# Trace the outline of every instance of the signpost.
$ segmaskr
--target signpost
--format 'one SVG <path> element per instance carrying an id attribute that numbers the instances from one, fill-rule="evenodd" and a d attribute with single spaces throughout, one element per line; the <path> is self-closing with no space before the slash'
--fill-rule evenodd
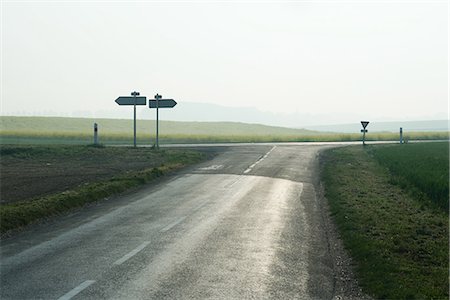
<path id="1" fill-rule="evenodd" d="M 156 148 L 159 149 L 159 108 L 173 108 L 177 103 L 175 100 L 171 99 L 162 99 L 162 96 L 158 94 L 155 95 L 155 100 L 149 100 L 149 108 L 156 108 Z"/>
<path id="2" fill-rule="evenodd" d="M 146 97 L 136 97 L 140 95 L 140 93 L 135 91 L 130 94 L 133 97 L 125 96 L 118 97 L 115 101 L 116 103 L 120 105 L 133 105 L 134 109 L 134 147 L 136 147 L 136 105 L 146 105 Z"/>
<path id="3" fill-rule="evenodd" d="M 369 123 L 369 121 L 361 121 L 361 123 L 363 127 L 364 128 L 360 131 L 363 133 L 363 145 L 365 145 L 365 136 L 366 132 L 368 132 L 368 130 L 366 130 L 366 128 Z"/>

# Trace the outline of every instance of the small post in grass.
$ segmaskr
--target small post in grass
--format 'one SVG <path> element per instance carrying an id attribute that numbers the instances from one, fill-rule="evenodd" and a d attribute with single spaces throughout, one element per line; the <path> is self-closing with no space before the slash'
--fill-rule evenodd
<path id="1" fill-rule="evenodd" d="M 365 143 L 365 134 L 369 131 L 367 130 L 366 129 L 366 128 L 369 123 L 369 121 L 361 121 L 361 123 L 363 127 L 364 128 L 360 131 L 363 133 L 363 146 L 367 145 Z"/>
<path id="2" fill-rule="evenodd" d="M 94 123 L 94 145 L 98 145 L 98 124 L 96 123 Z"/>
<path id="3" fill-rule="evenodd" d="M 403 142 L 403 131 L 401 126 L 400 128 L 400 144 L 404 143 Z"/>

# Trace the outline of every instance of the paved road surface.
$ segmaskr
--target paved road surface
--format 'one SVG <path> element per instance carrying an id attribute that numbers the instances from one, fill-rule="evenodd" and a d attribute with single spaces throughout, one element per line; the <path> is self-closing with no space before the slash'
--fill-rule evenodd
<path id="1" fill-rule="evenodd" d="M 237 299 L 249 298 L 300 299 L 331 299 L 335 294 L 336 275 L 333 266 L 333 257 L 329 251 L 329 242 L 323 222 L 324 215 L 317 194 L 317 152 L 327 146 L 277 145 L 266 144 L 223 148 L 215 158 L 162 181 L 121 197 L 102 202 L 48 224 L 35 227 L 1 243 L 1 299 L 178 299 L 182 298 Z"/>

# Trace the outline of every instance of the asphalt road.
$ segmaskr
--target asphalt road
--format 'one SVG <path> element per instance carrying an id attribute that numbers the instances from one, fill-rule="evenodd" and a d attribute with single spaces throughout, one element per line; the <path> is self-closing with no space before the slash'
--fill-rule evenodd
<path id="1" fill-rule="evenodd" d="M 215 158 L 134 192 L 102 202 L 51 222 L 37 226 L 1 242 L 1 299 L 216 299 L 313 299 L 331 299 L 336 296 L 336 281 L 339 277 L 335 268 L 335 258 L 330 251 L 330 238 L 324 220 L 323 202 L 318 195 L 318 151 L 330 146 L 282 145 L 265 144 L 221 148 Z"/>

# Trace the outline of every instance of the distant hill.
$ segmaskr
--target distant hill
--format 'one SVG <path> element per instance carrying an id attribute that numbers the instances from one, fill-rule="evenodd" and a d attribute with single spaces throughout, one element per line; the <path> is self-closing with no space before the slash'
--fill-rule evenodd
<path id="1" fill-rule="evenodd" d="M 449 131 L 448 120 L 433 120 L 431 121 L 420 121 L 388 122 L 370 122 L 367 128 L 371 132 L 399 132 L 399 128 L 402 127 L 404 132 L 424 132 Z M 319 126 L 307 126 L 306 129 L 317 131 L 321 131 L 341 133 L 355 133 L 360 132 L 362 127 L 360 123 L 354 122 L 356 123 L 348 124 L 327 125 Z"/>
<path id="2" fill-rule="evenodd" d="M 271 126 L 278 126 L 292 128 L 301 128 L 308 125 L 327 124 L 334 124 L 343 123 L 347 120 L 358 119 L 358 115 L 350 114 L 336 114 L 332 115 L 326 114 L 309 114 L 306 107 L 304 112 L 295 111 L 284 113 L 268 111 L 263 111 L 253 107 L 232 107 L 208 103 L 183 102 L 179 102 L 174 109 L 169 109 L 159 110 L 163 120 L 181 121 L 212 122 L 238 122 L 254 124 L 263 124 Z M 155 119 L 155 110 L 145 109 L 139 111 L 138 116 L 143 119 Z M 126 116 L 131 115 L 128 110 Z"/>

